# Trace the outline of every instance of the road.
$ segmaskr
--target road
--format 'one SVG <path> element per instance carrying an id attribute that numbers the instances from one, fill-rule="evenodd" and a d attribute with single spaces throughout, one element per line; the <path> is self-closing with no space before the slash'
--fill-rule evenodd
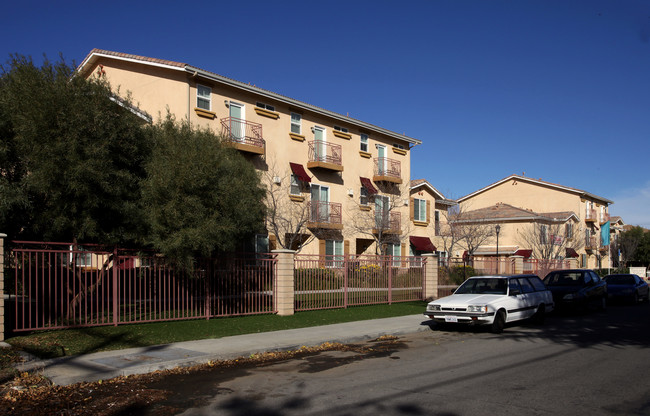
<path id="1" fill-rule="evenodd" d="M 423 332 L 407 336 L 391 342 L 376 343 L 372 352 L 363 353 L 334 351 L 303 358 L 249 368 L 236 368 L 164 379 L 159 387 L 167 389 L 174 382 L 174 394 L 158 406 L 177 409 L 184 415 L 399 415 L 619 415 L 650 415 L 650 304 L 610 306 L 606 312 L 552 315 L 542 327 L 529 323 L 508 326 L 503 334 L 495 335 L 481 329 L 458 328 Z"/>

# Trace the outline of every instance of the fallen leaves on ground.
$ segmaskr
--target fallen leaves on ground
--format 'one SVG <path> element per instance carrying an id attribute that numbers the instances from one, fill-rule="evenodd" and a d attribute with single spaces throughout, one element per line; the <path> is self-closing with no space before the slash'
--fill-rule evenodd
<path id="1" fill-rule="evenodd" d="M 0 415 L 94 415 L 101 416 L 143 414 L 146 408 L 150 414 L 170 414 L 170 409 L 160 408 L 157 413 L 150 408 L 156 403 L 163 400 L 172 392 L 164 390 L 151 388 L 147 386 L 172 374 L 188 374 L 192 372 L 205 371 L 215 368 L 227 368 L 256 365 L 312 355 L 327 351 L 351 351 L 363 354 L 372 352 L 376 346 L 350 345 L 329 342 L 313 347 L 303 346 L 296 350 L 259 353 L 230 360 L 211 361 L 204 364 L 158 371 L 147 374 L 126 376 L 89 383 L 78 383 L 66 386 L 57 386 L 38 373 L 23 373 L 14 379 L 0 386 Z M 373 341 L 387 343 L 396 341 L 397 337 L 385 336 Z"/>

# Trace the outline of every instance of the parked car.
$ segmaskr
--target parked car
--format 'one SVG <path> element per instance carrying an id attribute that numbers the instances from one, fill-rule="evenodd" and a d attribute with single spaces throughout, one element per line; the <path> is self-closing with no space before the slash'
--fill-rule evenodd
<path id="1" fill-rule="evenodd" d="M 599 277 L 596 273 L 591 270 L 585 269 L 571 269 L 569 270 L 560 270 L 549 272 L 544 279 L 544 283 L 548 289 L 552 292 L 555 305 L 557 309 L 566 308 L 585 308 L 589 306 L 595 306 L 602 310 L 606 309 L 608 295 L 606 282 Z"/>
<path id="2" fill-rule="evenodd" d="M 630 301 L 636 304 L 640 300 L 650 301 L 650 288 L 647 283 L 636 274 L 612 274 L 604 277 L 604 279 L 607 284 L 608 295 L 609 299 L 618 299 Z"/>
<path id="3" fill-rule="evenodd" d="M 504 324 L 528 318 L 533 318 L 540 323 L 544 322 L 545 315 L 553 310 L 554 306 L 551 292 L 547 290 L 541 279 L 535 275 L 516 275 L 512 276 L 477 276 L 467 279 L 452 295 L 438 299 L 429 303 L 424 314 L 439 323 L 458 323 L 474 325 L 489 325 L 492 332 L 497 333 L 503 332 Z"/>

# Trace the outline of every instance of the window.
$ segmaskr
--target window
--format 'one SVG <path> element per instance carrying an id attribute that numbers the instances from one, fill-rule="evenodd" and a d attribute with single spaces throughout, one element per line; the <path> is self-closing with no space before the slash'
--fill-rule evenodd
<path id="1" fill-rule="evenodd" d="M 257 102 L 256 105 L 258 107 L 267 110 L 271 111 L 275 111 L 275 110 L 274 106 L 266 104 L 261 102 Z"/>
<path id="2" fill-rule="evenodd" d="M 390 201 L 389 197 L 385 196 L 375 195 L 374 199 L 375 205 L 375 216 L 376 228 L 379 230 L 385 230 L 390 229 L 389 215 L 390 211 Z"/>
<path id="3" fill-rule="evenodd" d="M 301 185 L 299 180 L 295 174 L 292 174 L 291 177 L 290 194 L 293 195 L 300 195 L 301 191 Z"/>
<path id="4" fill-rule="evenodd" d="M 301 134 L 301 118 L 302 118 L 301 114 L 296 113 L 292 112 L 291 115 L 291 133 L 300 134 Z"/>
<path id="5" fill-rule="evenodd" d="M 427 217 L 426 208 L 426 200 L 417 198 L 414 198 L 414 221 L 425 222 L 426 222 Z"/>
<path id="6" fill-rule="evenodd" d="M 401 248 L 400 244 L 396 244 L 390 243 L 387 246 L 386 250 L 386 254 L 394 257 L 392 260 L 392 266 L 395 267 L 399 267 L 401 262 Z"/>
<path id="7" fill-rule="evenodd" d="M 400 149 L 405 150 L 405 146 L 401 144 L 395 143 L 393 143 L 393 147 L 396 148 Z"/>
<path id="8" fill-rule="evenodd" d="M 529 281 L 527 278 L 519 278 L 518 280 L 521 286 L 522 292 L 525 293 L 530 293 L 535 292 L 535 288 L 533 286 Z"/>
<path id="9" fill-rule="evenodd" d="M 547 226 L 545 225 L 541 225 L 540 228 L 540 243 L 542 244 L 546 244 L 547 242 Z"/>
<path id="10" fill-rule="evenodd" d="M 347 133 L 349 132 L 347 128 L 342 127 L 334 125 L 334 130 L 345 133 Z"/>
<path id="11" fill-rule="evenodd" d="M 197 102 L 196 106 L 198 108 L 210 111 L 211 109 L 211 88 L 201 85 L 197 85 Z"/>
<path id="12" fill-rule="evenodd" d="M 440 212 L 436 210 L 434 213 L 435 224 L 434 225 L 434 235 L 439 236 L 440 234 Z"/>
<path id="13" fill-rule="evenodd" d="M 335 268 L 339 268 L 343 266 L 343 252 L 344 254 L 343 245 L 343 241 L 339 240 L 326 240 L 325 245 L 326 263 L 326 267 Z"/>
<path id="14" fill-rule="evenodd" d="M 360 151 L 367 152 L 368 152 L 368 140 L 369 136 L 366 134 L 361 133 L 360 136 Z"/>
<path id="15" fill-rule="evenodd" d="M 360 189 L 360 205 L 364 205 L 364 206 L 368 205 L 368 192 L 366 188 L 362 186 Z"/>
<path id="16" fill-rule="evenodd" d="M 573 224 L 569 223 L 567 223 L 565 227 L 565 236 L 568 240 L 569 239 L 573 238 Z"/>

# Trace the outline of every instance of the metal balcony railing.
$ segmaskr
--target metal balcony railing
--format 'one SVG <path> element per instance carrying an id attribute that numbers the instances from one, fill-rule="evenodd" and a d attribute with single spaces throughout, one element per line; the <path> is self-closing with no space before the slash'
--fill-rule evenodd
<path id="1" fill-rule="evenodd" d="M 222 133 L 226 138 L 229 141 L 236 144 L 242 144 L 255 147 L 264 148 L 265 146 L 265 142 L 262 135 L 262 124 L 256 123 L 233 117 L 226 117 L 228 118 L 221 119 Z"/>
<path id="2" fill-rule="evenodd" d="M 600 223 L 603 224 L 609 221 L 610 221 L 610 215 L 607 213 L 603 213 L 601 216 Z"/>
<path id="3" fill-rule="evenodd" d="M 590 222 L 595 222 L 597 219 L 596 210 L 594 209 L 586 209 L 586 214 L 585 221 Z"/>
<path id="4" fill-rule="evenodd" d="M 386 180 L 392 178 L 401 180 L 401 165 L 400 161 L 383 157 L 374 158 L 374 177 L 384 178 L 379 180 Z"/>
<path id="5" fill-rule="evenodd" d="M 335 228 L 342 225 L 342 204 L 338 203 L 315 201 L 311 201 L 308 206 L 310 218 L 309 219 L 310 226 L 321 228 Z"/>
<path id="6" fill-rule="evenodd" d="M 394 233 L 399 233 L 401 230 L 401 216 L 399 212 L 383 211 L 379 210 L 375 210 L 375 233 L 383 232 Z"/>
<path id="7" fill-rule="evenodd" d="M 594 236 L 590 236 L 592 237 L 586 237 L 585 244 L 585 248 L 589 250 L 593 250 L 598 248 L 599 244 L 598 243 L 598 238 Z"/>
<path id="8" fill-rule="evenodd" d="M 330 143 L 323 141 L 315 140 L 310 142 L 309 143 L 309 162 L 324 162 L 336 165 L 342 165 L 342 145 Z"/>

